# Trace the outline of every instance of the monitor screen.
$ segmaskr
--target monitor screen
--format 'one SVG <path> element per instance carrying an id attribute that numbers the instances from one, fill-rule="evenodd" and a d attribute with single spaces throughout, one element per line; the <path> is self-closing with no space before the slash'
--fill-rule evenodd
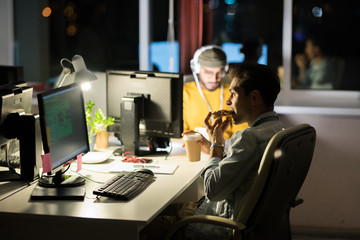
<path id="1" fill-rule="evenodd" d="M 227 57 L 227 61 L 231 64 L 231 63 L 235 63 L 244 62 L 245 58 L 245 54 L 242 51 L 243 47 L 244 49 L 244 44 L 240 43 L 235 43 L 227 42 L 222 44 L 222 48 L 224 51 Z M 267 61 L 268 49 L 266 44 L 262 44 L 261 46 L 261 50 L 259 56 L 257 60 L 257 63 L 265 65 L 267 65 Z"/>
<path id="2" fill-rule="evenodd" d="M 180 138 L 183 131 L 182 108 L 183 84 L 183 75 L 178 73 L 147 72 L 143 71 L 131 71 L 109 70 L 107 73 L 107 115 L 115 118 L 115 125 L 109 130 L 118 134 L 125 147 L 125 150 L 135 151 L 134 154 L 139 154 L 139 146 L 146 146 L 150 148 L 150 151 L 169 146 L 169 138 Z"/>
<path id="3" fill-rule="evenodd" d="M 80 86 L 76 84 L 72 84 L 67 86 L 51 90 L 44 93 L 38 94 L 38 100 L 40 120 L 40 126 L 42 135 L 44 151 L 45 154 L 51 153 L 50 154 L 52 174 L 57 174 L 62 175 L 62 169 L 64 164 L 75 159 L 80 154 L 88 153 L 89 149 L 87 127 L 85 117 L 84 104 L 82 92 Z M 59 182 L 55 182 L 55 184 L 60 184 L 64 178 Z"/>

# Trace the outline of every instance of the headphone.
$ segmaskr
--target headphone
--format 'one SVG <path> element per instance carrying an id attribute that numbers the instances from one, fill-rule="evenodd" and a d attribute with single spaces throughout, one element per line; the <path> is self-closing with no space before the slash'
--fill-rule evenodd
<path id="1" fill-rule="evenodd" d="M 220 47 L 216 45 L 208 45 L 200 48 L 194 53 L 193 59 L 191 59 L 190 63 L 190 67 L 192 71 L 192 72 L 197 74 L 200 73 L 201 66 L 199 63 L 199 57 L 203 52 L 207 50 L 216 48 L 222 51 L 224 50 Z M 226 61 L 226 65 L 224 67 L 225 72 L 227 72 L 229 68 L 229 65 Z"/>

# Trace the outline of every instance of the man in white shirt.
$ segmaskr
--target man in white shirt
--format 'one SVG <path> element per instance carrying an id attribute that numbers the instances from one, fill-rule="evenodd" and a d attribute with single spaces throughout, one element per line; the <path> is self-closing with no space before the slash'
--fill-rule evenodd
<path id="1" fill-rule="evenodd" d="M 147 228 L 157 229 L 155 233 L 164 232 L 173 223 L 186 216 L 196 214 L 214 215 L 233 219 L 239 210 L 242 199 L 249 189 L 254 179 L 264 151 L 272 136 L 282 129 L 277 115 L 273 110 L 275 101 L 280 90 L 280 82 L 278 77 L 268 66 L 251 63 L 241 63 L 233 66 L 230 70 L 230 77 L 232 81 L 230 85 L 230 96 L 226 102 L 232 113 L 232 119 L 235 124 L 248 123 L 249 127 L 239 131 L 232 135 L 228 149 L 225 153 L 224 144 L 224 133 L 230 122 L 230 118 L 223 119 L 219 117 L 212 125 L 210 121 L 211 111 L 207 116 L 204 121 L 210 141 L 204 138 L 198 142 L 202 145 L 202 151 L 208 153 L 210 157 L 201 175 L 204 181 L 205 198 L 196 203 L 185 204 L 181 205 L 178 212 L 173 216 L 161 216 Z M 231 230 L 206 224 L 199 223 L 188 225 L 182 233 L 181 239 L 231 239 Z M 153 238 L 149 235 L 149 239 L 162 239 L 159 235 Z M 185 134 L 193 131 L 186 131 Z"/>

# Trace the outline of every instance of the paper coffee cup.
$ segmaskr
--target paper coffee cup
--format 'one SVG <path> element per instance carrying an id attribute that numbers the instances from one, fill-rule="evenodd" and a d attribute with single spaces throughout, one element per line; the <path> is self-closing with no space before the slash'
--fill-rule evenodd
<path id="1" fill-rule="evenodd" d="M 185 144 L 186 153 L 188 161 L 192 161 L 191 162 L 200 160 L 201 152 L 201 147 L 199 143 L 198 145 L 198 141 L 202 139 L 202 135 L 198 133 L 190 133 L 192 134 L 188 134 L 184 135 L 183 139 Z"/>

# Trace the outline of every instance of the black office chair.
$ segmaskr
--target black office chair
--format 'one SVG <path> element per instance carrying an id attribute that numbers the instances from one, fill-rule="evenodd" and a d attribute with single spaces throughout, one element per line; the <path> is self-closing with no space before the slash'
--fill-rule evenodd
<path id="1" fill-rule="evenodd" d="M 311 163 L 315 146 L 316 136 L 316 132 L 314 128 L 307 124 L 302 124 L 281 131 L 274 135 L 268 144 L 263 155 L 258 171 L 258 173 L 249 191 L 246 195 L 242 207 L 234 220 L 224 218 L 216 216 L 202 215 L 191 216 L 181 220 L 170 229 L 165 239 L 170 239 L 181 228 L 188 224 L 196 222 L 208 223 L 233 229 L 233 233 L 234 239 L 249 240 L 254 240 L 275 239 L 280 240 L 284 239 L 288 240 L 292 238 L 289 216 L 291 207 L 295 207 L 304 201 L 296 197 L 304 181 Z"/>

